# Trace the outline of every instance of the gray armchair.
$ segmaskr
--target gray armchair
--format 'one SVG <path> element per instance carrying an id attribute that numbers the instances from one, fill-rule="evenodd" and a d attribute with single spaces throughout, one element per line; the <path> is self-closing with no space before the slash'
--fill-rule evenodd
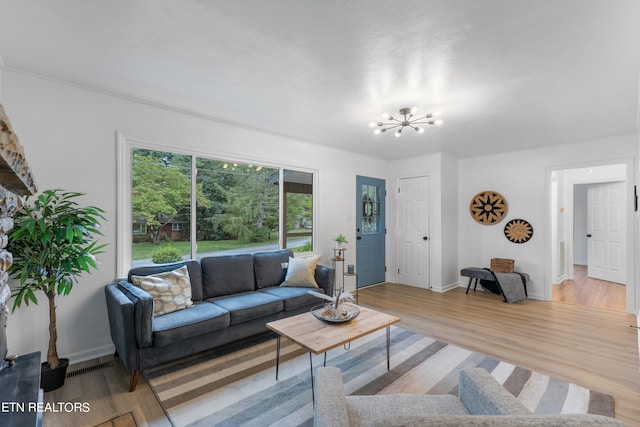
<path id="1" fill-rule="evenodd" d="M 316 383 L 316 399 L 314 411 L 314 426 L 319 427 L 339 427 L 362 426 L 380 427 L 399 426 L 413 427 L 422 426 L 452 427 L 465 426 L 510 426 L 563 426 L 567 427 L 602 426 L 627 426 L 612 418 L 594 415 L 534 415 L 484 369 L 474 368 L 461 371 L 459 380 L 458 391 L 459 396 L 445 395 L 394 394 L 366 396 L 345 396 L 341 372 L 338 368 L 318 368 Z"/>

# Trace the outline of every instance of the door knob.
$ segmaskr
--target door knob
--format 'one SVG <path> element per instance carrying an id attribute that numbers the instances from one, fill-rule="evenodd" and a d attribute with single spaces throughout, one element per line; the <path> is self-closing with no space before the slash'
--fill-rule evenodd
<path id="1" fill-rule="evenodd" d="M 425 241 L 429 240 L 428 239 L 428 236 L 423 236 L 422 240 L 423 239 Z"/>
<path id="2" fill-rule="evenodd" d="M 361 236 L 357 236 L 357 240 L 361 240 L 363 238 Z"/>
<path id="3" fill-rule="evenodd" d="M 587 234 L 587 235 L 585 236 L 589 238 L 593 236 L 591 234 Z"/>

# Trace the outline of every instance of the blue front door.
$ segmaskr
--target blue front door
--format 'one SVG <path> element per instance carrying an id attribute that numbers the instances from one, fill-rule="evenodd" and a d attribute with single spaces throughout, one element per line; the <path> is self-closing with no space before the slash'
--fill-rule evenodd
<path id="1" fill-rule="evenodd" d="M 385 281 L 385 236 L 386 232 L 385 219 L 385 181 L 380 179 L 356 176 L 356 266 L 358 274 L 358 287 L 364 286 Z"/>

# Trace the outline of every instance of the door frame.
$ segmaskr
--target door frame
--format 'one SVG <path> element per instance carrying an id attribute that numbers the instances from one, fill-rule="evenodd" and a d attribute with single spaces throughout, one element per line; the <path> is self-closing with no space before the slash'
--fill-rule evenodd
<path id="1" fill-rule="evenodd" d="M 638 300 L 640 293 L 637 289 L 638 283 L 635 276 L 638 263 L 638 247 L 640 239 L 637 233 L 640 225 L 637 221 L 638 213 L 635 209 L 635 204 L 637 197 L 635 193 L 635 187 L 637 172 L 635 168 L 635 161 L 632 157 L 605 161 L 596 161 L 552 166 L 546 168 L 546 180 L 545 187 L 547 196 L 546 203 L 547 208 L 545 240 L 545 247 L 549 249 L 545 258 L 545 277 L 544 290 L 545 300 L 552 301 L 552 285 L 556 279 L 553 268 L 557 252 L 555 248 L 557 241 L 554 228 L 556 214 L 555 209 L 564 207 L 557 205 L 553 199 L 554 194 L 552 174 L 558 171 L 616 165 L 626 165 L 626 189 L 627 193 L 626 220 L 627 233 L 626 252 L 627 277 L 626 282 L 626 311 L 631 314 L 636 313 L 640 304 Z M 569 206 L 571 215 L 567 215 L 569 224 L 567 224 L 570 246 L 564 255 L 565 263 L 568 270 L 567 278 L 573 278 L 573 270 L 568 268 L 568 260 L 572 266 L 573 252 L 572 244 L 573 232 L 573 206 Z M 613 181 L 609 179 L 600 180 L 594 180 L 572 181 L 569 187 L 572 201 L 574 184 L 583 184 Z"/>

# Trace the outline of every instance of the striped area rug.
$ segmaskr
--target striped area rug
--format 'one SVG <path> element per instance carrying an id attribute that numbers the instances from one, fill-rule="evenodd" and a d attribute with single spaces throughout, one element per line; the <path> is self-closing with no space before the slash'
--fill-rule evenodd
<path id="1" fill-rule="evenodd" d="M 175 426 L 311 426 L 313 411 L 311 389 L 309 354 L 288 340 L 282 339 L 281 359 L 278 382 L 275 378 L 275 339 L 271 338 L 225 353 L 211 352 L 146 371 L 145 376 Z M 613 397 L 597 392 L 408 331 L 394 326 L 391 335 L 391 371 L 386 370 L 386 342 L 384 330 L 371 334 L 351 343 L 351 347 L 334 349 L 327 354 L 327 366 L 339 367 L 342 371 L 346 394 L 410 393 L 456 394 L 459 369 L 478 366 L 488 371 L 534 413 L 543 414 L 576 413 L 590 413 L 613 416 Z M 313 355 L 314 368 L 322 365 L 324 357 Z"/>

